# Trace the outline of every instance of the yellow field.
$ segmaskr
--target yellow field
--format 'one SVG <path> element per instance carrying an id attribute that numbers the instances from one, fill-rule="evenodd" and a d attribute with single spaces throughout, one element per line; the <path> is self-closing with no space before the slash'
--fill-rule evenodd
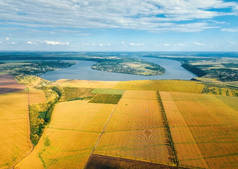
<path id="1" fill-rule="evenodd" d="M 142 100 L 157 100 L 157 95 L 155 91 L 138 90 L 137 90 L 129 90 L 125 92 L 123 96 L 124 99 Z"/>
<path id="2" fill-rule="evenodd" d="M 176 158 L 180 166 L 187 168 L 195 168 L 234 169 L 238 167 L 238 97 L 224 96 L 226 91 L 222 89 L 222 95 L 201 94 L 205 85 L 194 81 L 170 80 L 153 80 L 114 82 L 75 80 L 59 80 L 53 84 L 36 78 L 38 85 L 46 85 L 44 91 L 34 88 L 35 82 L 29 77 L 24 81 L 30 81 L 29 104 L 33 105 L 30 110 L 39 109 L 35 115 L 35 120 L 41 120 L 47 102 L 54 101 L 59 95 L 51 87 L 56 84 L 62 93 L 61 100 L 55 105 L 50 121 L 43 131 L 43 135 L 39 134 L 40 139 L 33 151 L 29 137 L 30 133 L 28 115 L 28 92 L 0 94 L 0 168 L 33 169 L 74 169 L 84 168 L 92 154 L 142 161 L 175 166 L 177 161 L 172 161 Z M 119 95 L 118 102 L 112 103 L 113 98 L 107 95 Z M 85 100 L 72 100 L 85 97 Z M 32 122 L 32 126 L 39 123 Z M 216 89 L 217 94 L 220 89 Z"/>
<path id="3" fill-rule="evenodd" d="M 160 127 L 163 127 L 163 122 L 162 117 L 157 99 L 156 98 L 156 92 L 154 91 L 126 91 L 118 104 L 118 105 L 111 119 L 111 120 L 106 129 L 106 131 L 110 132 L 121 131 L 128 131 L 141 130 L 152 129 Z M 151 99 L 148 98 L 151 97 Z"/>
<path id="4" fill-rule="evenodd" d="M 37 104 L 46 102 L 46 99 L 45 94 L 43 90 L 36 89 L 31 87 L 30 89 L 29 87 L 29 98 L 30 104 Z"/>
<path id="5" fill-rule="evenodd" d="M 117 106 L 106 104 L 94 104 L 83 101 L 75 101 L 58 103 L 53 113 L 51 123 L 46 129 L 38 144 L 30 155 L 18 164 L 16 168 L 22 169 L 29 168 L 38 168 L 36 169 L 51 168 L 55 169 L 62 168 L 83 168 L 85 165 L 95 145 L 97 149 L 93 153 L 138 160 L 163 164 L 170 164 L 168 148 L 166 144 L 166 136 L 159 105 L 156 97 L 156 91 L 126 91 Z M 105 133 L 98 137 L 105 128 Z"/>
<path id="6" fill-rule="evenodd" d="M 169 157 L 168 148 L 166 144 L 166 136 L 161 113 L 159 105 L 156 99 L 156 91 L 126 91 L 123 96 L 115 110 L 109 123 L 106 128 L 105 132 L 102 136 L 96 148 L 95 154 L 106 155 L 108 156 L 119 157 L 135 160 L 140 160 L 144 161 L 157 163 L 162 164 L 170 164 Z"/>
<path id="7" fill-rule="evenodd" d="M 30 168 L 39 169 L 47 168 L 54 169 L 65 168 L 69 169 L 82 168 L 84 167 L 86 163 L 99 134 L 103 127 L 110 113 L 113 111 L 114 105 L 93 104 L 82 101 L 73 101 L 60 103 L 55 107 L 50 125 L 46 128 L 44 133 L 42 137 L 32 153 L 28 157 L 18 164 L 16 168 L 26 169 Z"/>
<path id="8" fill-rule="evenodd" d="M 191 133 L 187 124 L 176 105 L 170 93 L 168 92 L 160 92 L 161 97 L 164 107 L 168 121 L 170 128 L 171 134 L 174 144 L 179 162 L 181 166 L 191 167 L 195 167 L 208 168 L 206 162 L 205 162 L 201 153 L 193 137 L 192 133 Z"/>
<path id="9" fill-rule="evenodd" d="M 238 133 L 237 131 L 238 127 L 237 123 L 238 119 L 238 112 L 221 100 L 232 99 L 225 96 L 218 96 L 224 99 L 217 99 L 217 96 L 196 94 L 174 93 L 161 92 L 161 96 L 163 101 L 170 126 L 177 153 L 180 160 L 180 164 L 186 166 L 196 166 L 207 168 L 238 168 L 238 146 L 237 141 Z M 201 160 L 206 162 L 201 166 Z M 194 150 L 198 150 L 195 153 Z"/>
<path id="10" fill-rule="evenodd" d="M 204 85 L 198 82 L 191 81 L 175 80 L 141 80 L 137 81 L 124 81 L 118 82 L 116 86 L 114 88 L 118 89 L 131 90 L 151 90 L 170 91 L 186 92 L 193 93 L 201 93 L 202 89 L 203 89 Z"/>
<path id="11" fill-rule="evenodd" d="M 166 143 L 165 134 L 165 130 L 162 128 L 155 128 L 157 129 L 139 130 L 124 131 L 110 132 L 106 132 L 102 137 L 94 153 L 97 154 L 109 156 L 118 157 L 129 159 L 136 160 L 151 162 L 161 164 L 170 164 L 169 157 L 168 149 Z"/>
<path id="12" fill-rule="evenodd" d="M 30 139 L 30 134 L 28 114 L 28 107 L 27 94 L 23 92 L 19 93 L 15 93 L 1 94 L 0 97 L 0 154 L 0 168 L 3 169 L 11 168 L 18 162 L 24 158 L 32 149 L 32 145 Z"/>
<path id="13" fill-rule="evenodd" d="M 67 80 L 61 79 L 63 80 L 59 80 L 54 83 L 57 85 L 59 85 L 63 87 L 69 87 L 86 88 L 114 88 L 114 86 L 119 82 L 115 81 L 96 81 L 80 80 Z"/>
<path id="14" fill-rule="evenodd" d="M 150 90 L 171 91 L 185 92 L 194 93 L 201 93 L 202 89 L 203 89 L 204 85 L 198 82 L 193 81 L 173 80 L 149 80 L 129 81 L 98 81 L 78 80 L 59 80 L 54 83 L 57 85 L 68 87 L 90 88 L 109 88 L 127 90 Z"/>
<path id="15" fill-rule="evenodd" d="M 106 120 L 111 112 L 115 106 L 113 105 L 107 104 L 96 104 L 88 103 L 85 101 L 70 101 L 72 102 L 61 103 L 57 105 L 52 116 L 52 120 L 50 125 L 49 128 L 51 128 L 69 130 L 71 129 L 77 131 L 90 132 L 97 133 L 102 131 L 102 128 Z"/>
<path id="16" fill-rule="evenodd" d="M 238 111 L 238 103 L 237 105 L 238 101 L 238 97 L 228 97 L 216 96 L 216 98 L 217 98 L 223 102 L 227 105 L 231 107 L 233 109 L 237 111 Z"/>

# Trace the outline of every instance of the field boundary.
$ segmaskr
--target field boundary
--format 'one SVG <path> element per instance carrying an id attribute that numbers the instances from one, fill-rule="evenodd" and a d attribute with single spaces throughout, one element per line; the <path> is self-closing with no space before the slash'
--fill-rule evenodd
<path id="1" fill-rule="evenodd" d="M 94 145 L 90 154 L 89 155 L 88 161 L 87 162 L 84 167 L 84 169 L 86 169 L 89 161 L 90 161 L 91 157 L 93 154 L 103 135 L 104 134 L 107 127 L 112 117 L 118 106 L 118 104 L 116 104 L 116 105 L 111 112 L 104 125 L 102 130 L 98 136 L 96 141 Z"/>
<path id="2" fill-rule="evenodd" d="M 169 105 L 165 106 L 164 107 L 164 108 L 168 118 L 168 123 L 172 120 L 180 123 L 179 127 L 182 124 L 186 130 L 186 134 L 187 133 L 194 144 L 191 145 L 194 145 L 192 148 L 192 149 L 196 150 L 196 151 L 201 158 L 198 159 L 201 159 L 201 163 L 204 165 L 203 168 L 209 168 L 207 163 L 204 158 L 203 154 L 201 152 L 200 148 L 199 148 L 197 143 L 194 138 L 194 137 L 191 132 L 190 129 L 187 124 L 183 116 L 179 110 L 175 102 L 174 101 L 170 92 L 160 92 L 160 97 L 162 94 L 161 100 L 163 100 L 164 105 L 166 105 L 165 102 L 169 102 L 167 103 Z M 182 164 L 181 165 L 182 161 L 187 161 L 183 159 L 181 160 L 180 161 L 180 157 L 177 153 L 177 158 L 179 162 L 180 162 L 178 167 L 180 166 L 194 168 L 200 168 L 196 166 L 189 166 L 186 164 Z M 172 125 L 174 124 L 168 124 L 171 125 L 174 127 L 172 128 L 177 128 L 178 126 L 178 124 Z M 174 104 L 174 110 L 169 111 L 169 107 L 173 107 L 173 106 Z M 173 131 L 171 134 L 171 137 L 173 137 Z M 176 144 L 175 142 L 174 147 L 176 147 L 177 143 Z M 173 105 L 170 104 L 169 103 L 172 103 Z M 168 111 L 166 110 L 167 108 L 168 110 Z M 189 144 L 190 145 L 192 144 L 191 143 Z"/>
<path id="3" fill-rule="evenodd" d="M 25 90 L 27 97 L 26 95 L 27 99 L 27 122 L 29 127 L 28 130 L 28 134 L 29 140 L 31 147 L 31 149 L 27 152 L 23 158 L 18 160 L 13 166 L 12 169 L 15 169 L 16 165 L 18 164 L 26 158 L 33 152 L 34 148 L 34 147 L 31 141 L 30 134 L 31 136 L 30 121 L 30 101 L 29 88 L 27 88 L 29 87 L 25 88 Z"/>
<path id="4" fill-rule="evenodd" d="M 135 160 L 126 158 L 110 156 L 97 154 L 92 154 L 91 160 L 90 160 L 88 164 L 87 169 L 96 169 L 100 168 L 109 169 L 117 169 L 121 168 L 126 169 L 132 169 L 130 168 L 137 169 L 143 169 L 141 168 L 150 169 L 188 169 L 186 168 L 179 167 L 173 166 L 171 166 L 163 164 L 150 162 L 138 160 Z"/>
<path id="5" fill-rule="evenodd" d="M 171 155 L 172 157 L 170 159 L 174 165 L 176 165 L 177 168 L 179 165 L 179 161 L 177 155 L 176 149 L 175 148 L 173 139 L 171 133 L 170 128 L 166 114 L 161 98 L 159 91 L 157 91 L 158 102 L 159 102 L 161 109 L 161 113 L 163 117 L 163 122 L 166 130 L 165 134 L 166 133 L 168 141 L 168 149 L 169 149 L 168 151 L 172 153 Z"/>

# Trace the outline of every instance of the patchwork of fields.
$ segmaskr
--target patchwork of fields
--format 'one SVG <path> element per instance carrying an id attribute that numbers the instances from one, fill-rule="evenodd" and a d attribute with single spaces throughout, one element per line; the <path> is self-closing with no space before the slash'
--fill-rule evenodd
<path id="1" fill-rule="evenodd" d="M 31 86 L 28 90 L 12 91 L 10 93 L 0 94 L 0 126 L 1 130 L 0 141 L 0 168 L 33 169 L 73 169 L 77 168 L 88 169 L 102 169 L 106 168 L 115 169 L 119 168 L 132 169 L 139 169 L 146 168 L 150 169 L 173 168 L 219 168 L 232 169 L 238 168 L 238 98 L 233 95 L 226 95 L 226 91 L 231 92 L 235 89 L 223 89 L 222 94 L 207 92 L 203 92 L 207 87 L 202 83 L 191 81 L 172 80 L 150 81 L 112 82 L 105 82 L 70 80 L 60 80 L 43 88 Z M 48 123 L 42 122 L 43 118 L 40 108 L 48 102 L 56 105 L 49 105 L 52 110 L 52 115 Z M 33 149 L 30 139 L 30 132 L 33 128 L 38 126 L 42 133 L 38 135 L 40 139 Z M 29 111 L 31 116 L 31 126 L 29 122 Z M 221 90 L 216 87 L 216 91 Z"/>
<path id="2" fill-rule="evenodd" d="M 15 167 L 18 168 L 38 168 L 36 169 L 45 168 L 83 168 L 87 162 L 93 147 L 102 128 L 109 115 L 114 109 L 114 105 L 92 104 L 88 103 L 84 101 L 73 101 L 67 102 L 59 103 L 55 108 L 50 125 L 46 128 L 44 133 L 40 141 L 37 145 L 32 153 L 20 163 Z"/>
<path id="3" fill-rule="evenodd" d="M 96 154 L 124 158 L 128 159 L 144 161 L 161 164 L 165 164 L 169 165 L 170 164 L 168 148 L 169 148 L 166 144 L 166 135 L 160 108 L 157 100 L 156 91 L 126 91 L 124 94 L 110 120 L 94 152 Z"/>
<path id="4" fill-rule="evenodd" d="M 169 118 L 168 117 L 175 145 L 180 163 L 184 166 L 200 167 L 205 168 L 238 168 L 238 136 L 237 129 L 238 113 L 233 106 L 226 104 L 221 99 L 236 99 L 236 103 L 238 103 L 238 99 L 233 97 L 219 96 L 220 100 L 214 96 L 208 95 L 189 94 L 181 93 L 167 93 L 166 92 L 162 93 L 164 105 L 167 105 L 167 114 L 173 113 L 177 114 Z M 175 110 L 171 113 L 171 107 Z M 178 117 L 175 121 L 174 116 Z"/>

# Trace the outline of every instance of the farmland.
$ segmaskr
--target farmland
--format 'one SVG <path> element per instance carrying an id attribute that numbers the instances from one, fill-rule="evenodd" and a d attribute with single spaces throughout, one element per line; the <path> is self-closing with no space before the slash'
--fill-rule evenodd
<path id="1" fill-rule="evenodd" d="M 55 105 L 60 99 L 61 95 L 62 94 L 58 93 L 58 88 L 54 87 L 51 88 L 44 88 L 44 90 L 37 90 L 39 91 L 41 95 L 43 91 L 44 93 L 44 101 L 42 102 L 32 103 L 32 101 L 30 100 L 32 96 L 30 96 L 31 94 L 31 89 L 28 88 L 29 92 L 29 115 L 30 119 L 31 133 L 30 137 L 33 144 L 36 145 L 38 142 L 44 130 L 45 126 L 49 123 L 51 119 L 51 115 Z M 38 94 L 37 99 L 37 101 L 40 97 L 39 96 L 43 97 L 43 96 Z M 33 91 L 36 89 L 32 88 L 34 89 Z"/>
<path id="2" fill-rule="evenodd" d="M 188 94 L 180 93 L 175 93 L 161 92 L 162 100 L 164 100 L 165 109 L 168 116 L 168 119 L 179 161 L 182 166 L 192 167 L 213 168 L 237 168 L 238 164 L 237 148 L 237 120 L 238 116 L 237 112 L 232 104 L 226 104 L 227 100 L 233 100 L 238 98 L 222 96 L 217 97 L 209 95 Z M 194 109 L 194 107 L 199 107 L 199 109 Z"/>
<path id="3" fill-rule="evenodd" d="M 107 126 L 103 135 L 100 140 L 98 145 L 97 145 L 94 153 L 106 156 L 110 156 L 124 158 L 128 159 L 145 161 L 154 163 L 170 165 L 169 154 L 169 148 L 166 144 L 166 136 L 161 113 L 159 105 L 157 103 L 156 97 L 156 93 L 152 91 L 126 91 L 123 96 L 111 118 L 111 119 Z"/>
<path id="4" fill-rule="evenodd" d="M 32 146 L 29 135 L 30 135 L 30 129 L 28 111 L 28 101 L 27 92 L 24 90 L 25 86 L 17 83 L 17 82 L 13 76 L 6 74 L 1 74 L 0 77 L 0 127 L 1 131 L 0 138 L 0 168 L 11 168 L 31 151 Z"/>
<path id="5" fill-rule="evenodd" d="M 186 169 L 201 168 L 237 168 L 238 155 L 237 138 L 238 102 L 237 89 L 216 84 L 204 83 L 196 81 L 168 80 L 148 80 L 140 81 L 112 82 L 77 80 L 61 80 L 54 82 L 50 82 L 35 76 L 28 76 L 18 77 L 18 83 L 10 76 L 4 75 L 5 81 L 9 80 L 13 86 L 21 90 L 14 90 L 0 94 L 1 112 L 0 116 L 2 121 L 1 126 L 2 131 L 8 130 L 0 135 L 0 151 L 1 158 L 0 168 L 8 168 L 25 169 L 32 168 L 43 169 L 47 168 L 52 169 L 65 168 L 69 169 L 82 168 L 86 169 L 109 168 L 122 168 L 129 169 L 132 165 L 135 169 L 146 168 L 152 169 L 165 168 L 182 168 Z M 16 142 L 18 138 L 22 140 Z"/>
<path id="6" fill-rule="evenodd" d="M 69 87 L 88 88 L 95 88 L 94 92 L 95 91 L 104 89 L 108 91 L 112 89 L 123 90 L 153 90 L 172 91 L 184 92 L 193 93 L 201 93 L 204 87 L 204 84 L 199 82 L 193 81 L 173 80 L 148 80 L 128 81 L 98 81 L 78 80 L 69 80 L 63 79 L 55 82 L 55 85 L 65 86 Z M 103 93 L 106 94 L 108 93 Z M 116 93 L 111 93 L 114 94 Z"/>
<path id="7" fill-rule="evenodd" d="M 90 91 L 94 90 L 89 88 L 85 88 L 69 87 L 63 87 L 62 90 L 62 96 L 60 100 L 60 101 L 64 101 L 81 100 L 88 99 L 94 96 L 94 94 Z"/>
<path id="8" fill-rule="evenodd" d="M 22 91 L 23 92 L 18 92 L 3 94 L 0 95 L 0 126 L 1 130 L 0 139 L 0 168 L 3 169 L 7 168 L 11 168 L 31 151 L 32 146 L 29 135 L 30 133 L 30 128 L 28 114 L 28 105 L 27 96 L 26 92 Z"/>
<path id="9" fill-rule="evenodd" d="M 59 103 L 56 107 L 53 114 L 51 123 L 45 130 L 44 134 L 32 153 L 28 157 L 18 164 L 16 168 L 28 168 L 28 167 L 40 169 L 41 168 L 83 168 L 87 161 L 91 152 L 91 150 L 99 134 L 102 129 L 104 124 L 114 107 L 113 105 L 93 104 L 88 103 L 84 101 L 73 101 L 67 102 Z"/>
<path id="10" fill-rule="evenodd" d="M 11 92 L 15 92 L 20 91 L 24 89 L 24 86 L 20 84 L 18 84 L 14 77 L 8 74 L 0 74 L 0 94 L 8 93 Z"/>

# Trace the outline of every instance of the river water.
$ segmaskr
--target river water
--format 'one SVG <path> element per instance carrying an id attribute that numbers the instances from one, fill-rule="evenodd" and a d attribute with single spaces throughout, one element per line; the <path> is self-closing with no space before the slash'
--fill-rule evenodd
<path id="1" fill-rule="evenodd" d="M 174 79 L 189 80 L 194 77 L 196 77 L 194 74 L 186 70 L 182 67 L 180 62 L 173 60 L 167 59 L 151 58 L 143 57 L 143 60 L 154 63 L 160 65 L 166 69 L 165 73 L 161 75 L 151 76 L 135 75 L 120 73 L 116 73 L 99 71 L 91 69 L 91 65 L 92 65 L 97 62 L 89 61 L 75 61 L 78 62 L 74 65 L 68 68 L 58 70 L 45 73 L 41 77 L 45 79 L 53 81 L 61 79 L 71 79 L 90 80 L 111 81 L 121 81 L 136 80 L 167 79 Z"/>

